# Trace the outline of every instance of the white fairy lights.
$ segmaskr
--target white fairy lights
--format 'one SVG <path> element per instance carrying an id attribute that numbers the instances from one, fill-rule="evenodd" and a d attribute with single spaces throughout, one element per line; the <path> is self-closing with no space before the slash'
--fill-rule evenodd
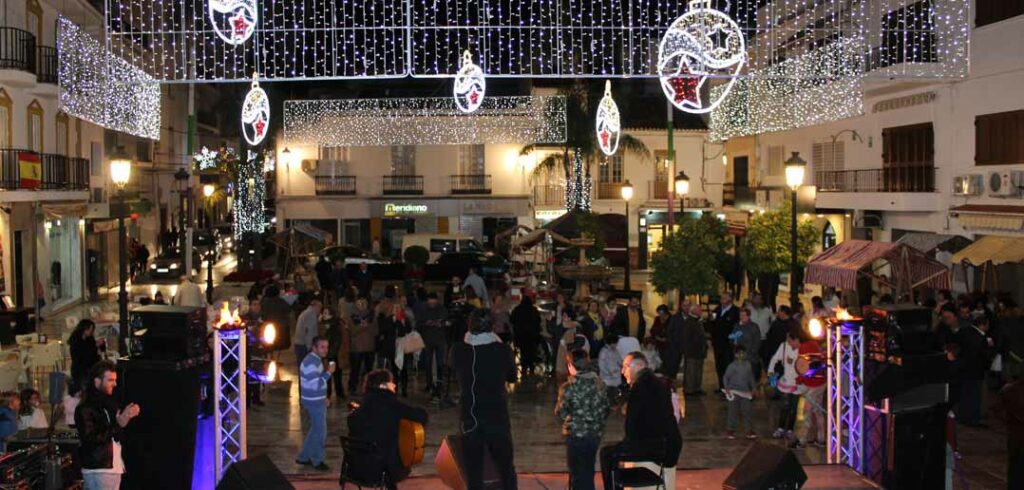
<path id="1" fill-rule="evenodd" d="M 775 63 L 801 55 L 841 39 L 864 39 L 862 73 L 871 78 L 959 78 L 967 74 L 970 0 L 703 0 L 684 26 L 671 25 L 691 12 L 689 0 L 496 0 L 468 4 L 461 0 L 361 0 L 353 3 L 322 0 L 212 0 L 234 6 L 230 17 L 243 20 L 241 33 L 248 32 L 250 9 L 254 28 L 247 41 L 232 45 L 233 28 L 209 13 L 208 0 L 110 0 L 106 23 L 111 50 L 158 79 L 168 81 L 223 81 L 248 79 L 255 69 L 263 80 L 413 77 L 452 77 L 460 70 L 463 50 L 472 49 L 476 63 L 488 77 L 659 77 L 658 43 L 672 27 L 709 34 L 715 50 L 725 50 L 711 57 L 734 61 L 739 38 L 732 27 L 707 30 L 703 28 L 728 24 L 713 11 L 732 19 L 745 41 L 748 71 L 739 71 L 738 78 L 752 78 Z"/>
<path id="2" fill-rule="evenodd" d="M 238 181 L 234 187 L 233 213 L 236 221 L 235 234 L 236 243 L 240 243 L 242 235 L 247 232 L 262 233 L 265 222 L 264 208 L 265 192 L 265 182 L 262 170 L 265 164 L 260 160 L 267 157 L 251 150 L 247 152 L 246 163 L 240 166 Z"/>
<path id="3" fill-rule="evenodd" d="M 208 17 L 216 34 L 225 42 L 234 45 L 244 44 L 252 35 L 258 22 L 258 12 L 256 0 L 208 0 Z"/>
<path id="4" fill-rule="evenodd" d="M 467 113 L 472 113 L 478 109 L 483 102 L 486 90 L 486 79 L 484 73 L 479 66 L 474 63 L 471 52 L 467 49 L 463 55 L 461 67 L 455 77 L 453 87 L 453 94 L 455 102 L 460 111 Z"/>
<path id="5" fill-rule="evenodd" d="M 589 174 L 585 169 L 582 158 L 579 151 L 573 151 L 572 174 L 566 186 L 566 209 L 570 210 L 579 209 L 587 212 L 591 211 L 591 202 L 592 180 Z"/>
<path id="6" fill-rule="evenodd" d="M 620 112 L 617 105 L 611 95 L 611 81 L 606 81 L 604 94 L 598 105 L 595 120 L 595 130 L 599 147 L 604 154 L 610 156 L 614 155 L 617 150 L 621 133 Z"/>
<path id="7" fill-rule="evenodd" d="M 834 43 L 801 56 L 781 62 L 765 69 L 754 78 L 739 80 L 730 97 L 711 113 L 709 139 L 716 141 L 737 137 L 810 126 L 860 115 L 863 111 L 863 85 L 859 67 L 861 48 L 857 40 L 852 39 Z M 809 77 L 816 74 L 820 77 L 816 79 Z M 715 91 L 724 89 L 718 86 Z"/>
<path id="8" fill-rule="evenodd" d="M 711 111 L 727 97 L 746 61 L 744 34 L 734 20 L 724 13 L 710 7 L 712 0 L 690 0 L 688 11 L 673 22 L 662 39 L 658 51 L 658 71 L 662 88 L 667 98 L 677 108 L 688 113 L 703 114 Z M 722 89 L 715 91 L 708 90 L 717 83 Z M 705 95 L 710 92 L 714 95 L 709 98 Z"/>
<path id="9" fill-rule="evenodd" d="M 60 107 L 65 113 L 109 129 L 144 138 L 160 139 L 161 93 L 159 83 L 126 61 L 111 54 L 102 44 L 65 17 L 59 16 L 57 23 L 57 41 L 59 64 Z"/>
<path id="10" fill-rule="evenodd" d="M 251 87 L 242 104 L 241 115 L 242 132 L 245 139 L 250 145 L 255 146 L 261 143 L 267 135 L 270 118 L 270 106 L 269 99 L 266 93 L 259 85 L 257 74 L 253 73 Z"/>
<path id="11" fill-rule="evenodd" d="M 560 96 L 523 96 L 519 97 L 487 97 L 473 114 L 463 114 L 451 98 L 338 99 L 332 100 L 287 100 L 284 105 L 284 137 L 289 144 L 315 144 L 321 146 L 381 146 L 400 145 L 565 143 L 566 137 L 565 98 Z"/>

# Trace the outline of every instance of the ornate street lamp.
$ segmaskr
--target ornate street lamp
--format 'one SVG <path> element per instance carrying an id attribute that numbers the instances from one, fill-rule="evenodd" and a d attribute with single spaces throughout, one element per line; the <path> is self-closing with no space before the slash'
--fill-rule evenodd
<path id="1" fill-rule="evenodd" d="M 126 286 L 127 280 L 126 231 L 124 218 L 126 210 L 126 202 L 124 190 L 130 179 L 131 173 L 132 161 L 123 146 L 118 146 L 110 157 L 110 176 L 111 180 L 117 188 L 120 202 L 120 208 L 117 216 L 118 224 L 119 264 L 119 291 L 118 295 L 119 315 L 119 342 L 118 351 L 127 352 L 124 348 L 124 340 L 127 336 L 128 326 L 128 295 Z"/>
<path id="2" fill-rule="evenodd" d="M 798 237 L 797 228 L 797 191 L 804 181 L 807 162 L 799 157 L 799 152 L 792 152 L 791 157 L 784 162 L 786 183 L 791 188 L 791 235 L 790 252 L 791 256 L 790 273 L 790 306 L 794 312 L 799 301 L 799 291 L 797 291 L 797 241 Z"/>
<path id="3" fill-rule="evenodd" d="M 674 182 L 675 195 L 679 197 L 680 209 L 679 211 L 681 216 L 680 221 L 685 211 L 684 198 L 689 192 L 690 179 L 685 173 L 684 171 L 680 171 L 675 177 Z M 681 220 L 680 222 L 680 230 L 681 228 Z"/>
<path id="4" fill-rule="evenodd" d="M 629 251 L 629 223 L 630 219 L 629 206 L 629 202 L 632 198 L 634 193 L 634 189 L 628 178 L 622 185 L 620 190 L 622 198 L 625 202 L 626 228 L 627 228 L 626 239 L 626 260 L 624 272 L 624 291 L 630 291 L 631 259 Z"/>

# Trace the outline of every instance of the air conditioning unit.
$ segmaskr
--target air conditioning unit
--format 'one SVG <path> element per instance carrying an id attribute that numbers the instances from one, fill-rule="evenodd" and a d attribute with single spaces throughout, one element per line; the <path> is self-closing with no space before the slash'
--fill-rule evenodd
<path id="1" fill-rule="evenodd" d="M 988 195 L 991 197 L 1008 197 L 1017 195 L 1017 190 L 1013 183 L 1012 176 L 1010 171 L 995 171 L 988 174 Z"/>
<path id="2" fill-rule="evenodd" d="M 984 190 L 984 176 L 981 174 L 969 174 L 954 177 L 953 190 L 953 194 L 957 196 L 980 196 Z"/>
<path id="3" fill-rule="evenodd" d="M 318 159 L 303 159 L 301 162 L 301 167 L 302 171 L 308 173 L 312 173 L 316 172 L 318 164 Z"/>

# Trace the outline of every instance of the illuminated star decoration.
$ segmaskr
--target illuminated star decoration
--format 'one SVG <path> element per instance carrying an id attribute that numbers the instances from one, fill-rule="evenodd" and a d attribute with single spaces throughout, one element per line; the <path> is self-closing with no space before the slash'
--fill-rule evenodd
<path id="1" fill-rule="evenodd" d="M 243 136 L 250 145 L 255 146 L 261 143 L 266 136 L 267 122 L 269 121 L 270 111 L 269 99 L 264 90 L 259 86 L 257 74 L 254 72 L 250 91 L 247 93 L 242 105 L 241 118 Z"/>
<path id="2" fill-rule="evenodd" d="M 207 9 L 209 21 L 218 37 L 228 44 L 235 45 L 243 44 L 253 35 L 258 19 L 256 0 L 209 0 Z"/>
<path id="3" fill-rule="evenodd" d="M 659 46 L 658 59 L 658 72 L 665 95 L 674 106 L 683 111 L 696 114 L 709 113 L 726 98 L 746 62 L 746 51 L 744 37 L 738 25 L 726 14 L 710 7 L 710 0 L 690 0 L 688 11 L 674 21 L 664 35 Z M 715 91 L 713 97 L 703 97 L 705 83 L 710 81 L 712 86 L 725 86 L 723 90 Z"/>
<path id="4" fill-rule="evenodd" d="M 604 154 L 610 156 L 616 152 L 619 143 L 621 127 L 620 120 L 620 112 L 611 95 L 611 88 L 610 81 L 606 81 L 605 90 L 604 94 L 598 105 L 595 120 L 595 127 L 597 134 L 599 147 Z"/>
<path id="5" fill-rule="evenodd" d="M 467 113 L 471 113 L 477 110 L 482 104 L 486 89 L 486 79 L 482 69 L 473 62 L 471 52 L 467 49 L 463 54 L 461 66 L 455 77 L 453 91 L 455 102 L 460 111 Z"/>

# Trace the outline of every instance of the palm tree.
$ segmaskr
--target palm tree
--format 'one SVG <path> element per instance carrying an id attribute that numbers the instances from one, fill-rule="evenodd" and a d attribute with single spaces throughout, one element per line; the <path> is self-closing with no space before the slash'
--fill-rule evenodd
<path id="1" fill-rule="evenodd" d="M 574 177 L 570 163 L 572 154 L 581 157 L 585 174 L 589 176 L 592 164 L 602 161 L 606 158 L 598 143 L 594 125 L 598 105 L 603 92 L 596 91 L 584 81 L 576 80 L 571 84 L 560 89 L 558 93 L 566 98 L 566 141 L 560 154 L 556 153 L 549 154 L 536 164 L 532 174 L 533 178 L 556 171 L 560 166 L 567 181 Z M 651 157 L 651 151 L 642 141 L 626 133 L 622 133 L 619 140 L 619 152 L 640 156 L 643 161 Z M 520 155 L 525 156 L 551 147 L 544 145 L 531 144 L 521 148 Z M 579 203 L 574 204 L 579 208 Z"/>

